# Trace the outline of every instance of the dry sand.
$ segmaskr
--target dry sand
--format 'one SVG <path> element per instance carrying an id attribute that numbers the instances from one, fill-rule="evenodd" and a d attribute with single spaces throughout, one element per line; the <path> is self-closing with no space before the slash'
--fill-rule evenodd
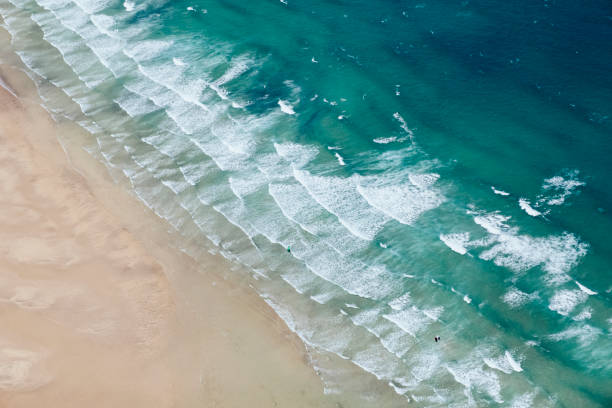
<path id="1" fill-rule="evenodd" d="M 304 347 L 271 309 L 245 285 L 222 279 L 230 265 L 222 258 L 212 255 L 204 262 L 196 262 L 167 245 L 170 235 L 154 215 L 110 179 L 102 166 L 77 148 L 69 158 L 58 142 L 58 135 L 81 137 L 73 125 L 55 123 L 37 103 L 36 91 L 23 73 L 4 66 L 0 73 L 11 93 L 0 87 L 0 407 L 276 407 L 337 406 L 323 391 L 322 384 L 307 363 Z"/>

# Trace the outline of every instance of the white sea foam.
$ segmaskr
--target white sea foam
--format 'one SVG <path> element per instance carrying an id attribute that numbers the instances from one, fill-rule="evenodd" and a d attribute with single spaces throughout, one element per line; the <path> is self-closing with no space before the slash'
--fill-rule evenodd
<path id="1" fill-rule="evenodd" d="M 493 245 L 479 254 L 479 258 L 486 260 L 492 260 L 496 265 L 506 267 L 518 273 L 539 266 L 547 273 L 546 282 L 551 285 L 558 285 L 570 280 L 568 273 L 588 251 L 588 245 L 578 240 L 573 234 L 567 233 L 545 237 L 532 237 L 528 235 L 518 235 L 518 229 L 509 227 L 506 223 L 510 217 L 506 217 L 498 213 L 489 213 L 475 216 L 473 220 L 491 234 L 488 241 L 483 242 L 483 245 Z M 473 241 L 471 245 L 478 245 Z"/>
<path id="2" fill-rule="evenodd" d="M 204 157 L 198 154 L 197 151 L 194 151 L 192 142 L 188 139 L 175 137 L 175 135 L 168 133 L 162 131 L 143 138 L 140 140 L 152 146 L 157 150 L 170 157 L 175 157 L 182 154 L 188 155 L 190 157 L 196 157 L 200 159 L 204 159 Z M 205 169 L 210 165 L 210 161 L 201 160 L 198 164 Z"/>
<path id="3" fill-rule="evenodd" d="M 394 112 L 393 117 L 399 122 L 400 126 L 405 133 L 406 133 L 408 138 L 412 141 L 413 141 L 413 136 L 414 136 L 413 132 L 408 126 L 405 120 L 399 113 L 400 112 Z M 405 138 L 400 138 L 396 140 L 399 141 L 403 141 L 407 139 Z"/>
<path id="4" fill-rule="evenodd" d="M 444 201 L 444 197 L 437 189 L 429 188 L 429 178 L 414 176 L 409 179 L 412 183 L 394 184 L 384 179 L 360 177 L 357 190 L 372 207 L 376 208 L 388 216 L 398 221 L 403 224 L 412 224 L 423 213 L 437 207 Z"/>
<path id="5" fill-rule="evenodd" d="M 335 158 L 336 157 L 338 161 L 341 166 L 345 166 L 346 164 L 343 158 L 340 154 L 336 152 L 335 154 Z"/>
<path id="6" fill-rule="evenodd" d="M 447 245 L 450 249 L 459 254 L 463 255 L 467 253 L 466 245 L 470 242 L 470 235 L 467 231 L 463 233 L 445 234 L 440 234 L 439 239 Z"/>
<path id="7" fill-rule="evenodd" d="M 212 158 L 217 167 L 225 171 L 238 171 L 247 169 L 252 167 L 250 162 L 247 162 L 248 156 L 239 154 L 228 149 L 227 146 L 217 140 L 200 140 L 194 137 L 192 141 L 202 152 Z"/>
<path id="8" fill-rule="evenodd" d="M 414 355 L 410 355 L 410 360 L 411 374 L 420 382 L 426 380 L 434 376 L 440 367 L 441 361 L 441 354 L 433 352 L 415 353 Z"/>
<path id="9" fill-rule="evenodd" d="M 566 316 L 578 305 L 586 301 L 589 295 L 581 290 L 570 290 L 564 289 L 556 291 L 550 300 L 549 309 L 555 311 L 560 314 Z"/>
<path id="10" fill-rule="evenodd" d="M 280 156 L 291 164 L 295 168 L 301 168 L 316 158 L 319 153 L 319 149 L 313 145 L 306 145 L 290 142 L 283 143 L 274 143 L 274 147 L 279 156 Z"/>
<path id="11" fill-rule="evenodd" d="M 348 293 L 371 299 L 379 299 L 393 292 L 393 286 L 394 280 L 392 275 L 388 272 L 384 266 L 368 266 L 352 258 L 320 246 L 306 247 L 306 251 L 301 255 L 303 261 L 313 273 L 341 288 Z"/>
<path id="12" fill-rule="evenodd" d="M 512 408 L 529 408 L 533 407 L 534 400 L 536 394 L 533 392 L 529 393 L 526 393 L 516 397 L 511 400 L 509 407 Z"/>
<path id="13" fill-rule="evenodd" d="M 398 138 L 394 136 L 390 137 L 381 137 L 373 139 L 374 144 L 375 143 L 382 144 L 388 144 L 394 142 L 398 140 Z"/>
<path id="14" fill-rule="evenodd" d="M 143 115 L 153 112 L 161 108 L 148 100 L 143 101 L 140 96 L 126 90 L 124 91 L 120 91 L 120 93 L 114 100 L 125 112 L 132 117 Z"/>
<path id="15" fill-rule="evenodd" d="M 279 99 L 278 102 L 278 104 L 282 112 L 283 112 L 290 115 L 294 115 L 296 113 L 295 112 L 292 105 L 287 101 Z"/>
<path id="16" fill-rule="evenodd" d="M 244 177 L 230 176 L 228 180 L 231 189 L 238 197 L 242 198 L 248 195 L 253 193 L 263 186 L 268 184 L 267 183 L 264 177 Z"/>
<path id="17" fill-rule="evenodd" d="M 124 53 L 129 57 L 139 62 L 142 62 L 151 60 L 158 56 L 168 49 L 173 45 L 173 41 L 149 40 L 144 40 L 135 42 L 125 48 L 124 49 Z"/>
<path id="18" fill-rule="evenodd" d="M 584 292 L 588 295 L 595 295 L 598 293 L 588 288 L 581 284 L 577 281 L 575 281 L 576 285 L 580 288 L 580 290 Z"/>
<path id="19" fill-rule="evenodd" d="M 473 357 L 469 357 L 456 363 L 447 364 L 445 368 L 454 378 L 457 382 L 465 387 L 464 392 L 469 402 L 468 406 L 475 406 L 474 401 L 473 390 L 483 392 L 489 395 L 495 402 L 500 403 L 504 402 L 501 396 L 501 386 L 498 375 L 492 370 L 483 369 L 481 360 Z"/>
<path id="20" fill-rule="evenodd" d="M 478 215 L 474 217 L 474 222 L 479 225 L 490 233 L 496 235 L 501 235 L 505 231 L 509 231 L 510 227 L 506 223 L 510 218 L 509 216 L 505 216 L 497 212 L 492 213 L 485 213 Z"/>
<path id="21" fill-rule="evenodd" d="M 437 321 L 442 314 L 444 310 L 444 307 L 440 306 L 428 309 L 423 309 L 423 313 L 432 320 Z"/>
<path id="22" fill-rule="evenodd" d="M 230 98 L 229 92 L 223 87 L 223 85 L 237 78 L 245 72 L 256 65 L 256 63 L 249 55 L 241 55 L 233 58 L 231 61 L 225 72 L 220 77 L 213 81 L 208 83 L 208 87 L 215 92 L 217 96 L 223 100 L 229 100 Z M 225 61 L 218 61 L 221 63 L 225 63 Z M 237 105 L 241 107 L 241 104 Z"/>
<path id="23" fill-rule="evenodd" d="M 585 347 L 590 345 L 602 334 L 601 330 L 585 323 L 574 323 L 573 325 L 562 331 L 548 336 L 548 338 L 554 341 L 561 341 L 565 340 L 576 339 L 581 346 Z"/>
<path id="24" fill-rule="evenodd" d="M 248 54 L 243 54 L 231 59 L 229 67 L 225 71 L 219 78 L 214 81 L 214 85 L 219 87 L 237 78 L 250 69 L 257 65 L 256 61 Z"/>
<path id="25" fill-rule="evenodd" d="M 303 185 L 320 205 L 338 217 L 341 223 L 354 235 L 365 240 L 372 240 L 389 219 L 369 205 L 357 191 L 355 177 L 348 178 L 315 176 L 306 171 L 295 169 L 294 174 L 295 178 Z"/>
<path id="26" fill-rule="evenodd" d="M 320 293 L 310 296 L 310 300 L 311 299 L 320 304 L 323 305 L 329 302 L 329 301 L 337 296 L 337 293 L 331 292 L 328 292 L 324 293 Z"/>
<path id="27" fill-rule="evenodd" d="M 506 350 L 504 354 L 506 359 L 512 368 L 515 372 L 519 372 L 523 371 L 522 366 L 521 368 L 520 363 L 515 360 L 509 351 Z"/>
<path id="28" fill-rule="evenodd" d="M 170 64 L 149 64 L 146 66 L 138 65 L 138 71 L 144 76 L 144 80 L 130 81 L 125 87 L 152 100 L 160 106 L 164 106 L 169 114 L 173 113 L 177 116 L 174 120 L 179 125 L 186 125 L 186 120 L 182 116 L 191 111 L 200 118 L 197 121 L 205 121 L 209 125 L 215 112 L 199 101 L 203 91 L 206 86 L 206 82 L 200 79 L 186 81 L 182 74 L 182 69 Z M 195 127 L 192 122 L 188 127 Z M 195 118 L 190 117 L 191 121 L 196 121 Z"/>
<path id="29" fill-rule="evenodd" d="M 549 205 L 560 205 L 564 203 L 567 198 L 573 193 L 575 189 L 585 185 L 585 182 L 578 180 L 579 171 L 577 170 L 566 172 L 565 177 L 561 176 L 556 176 L 544 180 L 542 187 L 543 190 L 553 192 L 552 196 L 547 197 L 543 195 L 539 198 L 538 202 L 545 202 Z"/>
<path id="30" fill-rule="evenodd" d="M 281 275 L 282 279 L 295 289 L 299 294 L 303 294 L 309 290 L 310 290 L 316 285 L 318 277 L 316 275 L 307 273 L 303 273 L 303 271 L 297 270 L 291 270 Z"/>
<path id="31" fill-rule="evenodd" d="M 249 159 L 254 155 L 256 148 L 256 142 L 250 131 L 260 128 L 265 128 L 265 124 L 259 124 L 252 121 L 248 122 L 226 121 L 217 120 L 212 125 L 210 129 L 213 134 L 226 146 L 229 151 L 236 154 Z M 253 169 L 254 173 L 250 173 L 252 178 L 254 174 L 261 174 L 258 170 Z M 266 120 L 262 118 L 258 120 Z"/>
<path id="32" fill-rule="evenodd" d="M 126 11 L 130 12 L 134 10 L 135 6 L 135 3 L 131 1 L 125 0 L 123 4 L 123 8 L 124 7 Z"/>
<path id="33" fill-rule="evenodd" d="M 304 230 L 312 234 L 317 236 L 324 242 L 332 248 L 342 253 L 349 254 L 363 249 L 367 242 L 355 239 L 337 219 L 318 204 L 301 184 L 295 183 L 272 183 L 269 187 L 269 192 L 285 216 L 297 224 Z"/>
<path id="34" fill-rule="evenodd" d="M 512 308 L 516 308 L 522 306 L 527 303 L 538 298 L 537 292 L 529 294 L 522 291 L 514 287 L 512 287 L 502 296 L 502 300 Z"/>
<path id="35" fill-rule="evenodd" d="M 273 183 L 268 186 L 269 193 L 273 198 L 283 213 L 285 217 L 300 225 L 301 228 L 315 236 L 322 235 L 329 230 L 329 224 L 321 222 L 325 216 L 324 210 L 310 197 L 304 187 L 299 184 L 287 183 Z"/>
<path id="36" fill-rule="evenodd" d="M 389 302 L 389 306 L 394 310 L 401 310 L 408 306 L 409 305 L 411 301 L 411 297 L 409 292 L 408 292 Z"/>
<path id="37" fill-rule="evenodd" d="M 89 17 L 93 24 L 97 27 L 99 31 L 110 37 L 115 39 L 122 40 L 121 36 L 117 29 L 117 21 L 113 17 L 103 14 L 94 14 Z"/>
<path id="38" fill-rule="evenodd" d="M 587 306 L 588 307 L 583 308 L 578 314 L 572 317 L 573 320 L 578 321 L 582 321 L 590 319 L 592 316 L 593 309 L 592 308 Z"/>
<path id="39" fill-rule="evenodd" d="M 494 357 L 490 356 L 483 357 L 483 361 L 487 366 L 491 368 L 505 373 L 506 374 L 512 374 L 513 370 L 510 364 L 504 355 L 498 355 Z"/>
<path id="40" fill-rule="evenodd" d="M 401 329 L 412 336 L 415 337 L 429 325 L 433 321 L 420 310 L 414 306 L 410 307 L 410 308 L 383 315 L 384 318 L 396 324 Z"/>
<path id="41" fill-rule="evenodd" d="M 499 195 L 506 196 L 510 195 L 510 193 L 500 190 L 496 189 L 494 186 L 491 186 L 492 191 L 496 194 Z"/>
<path id="42" fill-rule="evenodd" d="M 528 200 L 524 198 L 520 198 L 519 200 L 519 204 L 520 208 L 526 212 L 529 216 L 536 217 L 541 215 L 543 214 L 539 211 L 533 208 Z"/>
<path id="43" fill-rule="evenodd" d="M 408 178 L 413 185 L 424 189 L 429 187 L 435 184 L 439 179 L 440 175 L 436 173 L 408 173 Z"/>
<path id="44" fill-rule="evenodd" d="M 103 10 L 115 2 L 108 0 L 74 0 L 74 3 L 78 5 L 82 9 L 89 14 L 97 13 Z"/>

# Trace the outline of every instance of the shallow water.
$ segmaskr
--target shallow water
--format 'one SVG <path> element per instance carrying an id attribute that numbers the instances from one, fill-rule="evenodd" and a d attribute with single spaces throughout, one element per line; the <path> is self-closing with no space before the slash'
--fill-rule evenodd
<path id="1" fill-rule="evenodd" d="M 72 119 L 94 135 L 98 143 L 85 147 L 95 156 L 130 179 L 135 194 L 189 240 L 218 251 L 249 269 L 256 289 L 312 349 L 314 365 L 331 393 L 356 394 L 368 407 L 383 390 L 363 388 L 373 380 L 417 406 L 607 406 L 612 400 L 612 350 L 610 214 L 611 93 L 612 7 L 605 1 L 578 4 L 569 1 L 517 2 L 269 1 L 184 1 L 0 0 L 0 13 L 15 50 L 38 85 L 46 107 L 57 120 Z M 185 228 L 187 217 L 200 226 L 196 232 Z"/>

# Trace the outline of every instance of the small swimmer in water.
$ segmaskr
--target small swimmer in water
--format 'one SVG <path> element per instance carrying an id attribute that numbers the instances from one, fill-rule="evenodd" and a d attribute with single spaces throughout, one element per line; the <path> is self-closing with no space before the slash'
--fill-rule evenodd
<path id="1" fill-rule="evenodd" d="M 441 340 L 439 336 L 435 336 L 434 338 L 435 342 L 439 342 Z"/>

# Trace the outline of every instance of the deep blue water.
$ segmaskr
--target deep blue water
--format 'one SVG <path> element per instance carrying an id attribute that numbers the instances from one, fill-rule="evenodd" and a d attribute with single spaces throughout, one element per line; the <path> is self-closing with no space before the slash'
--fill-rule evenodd
<path id="1" fill-rule="evenodd" d="M 14 48 L 39 86 L 45 105 L 57 120 L 72 119 L 94 135 L 96 142 L 85 147 L 114 172 L 129 179 L 136 195 L 185 236 L 184 248 L 194 256 L 211 248 L 247 268 L 254 286 L 311 348 L 314 364 L 329 392 L 354 396 L 364 406 L 387 404 L 381 395 L 391 390 L 389 405 L 412 401 L 414 406 L 604 407 L 612 404 L 612 261 L 612 195 L 610 189 L 612 142 L 612 3 L 605 1 L 262 1 L 184 1 L 0 0 L 0 12 Z"/>

